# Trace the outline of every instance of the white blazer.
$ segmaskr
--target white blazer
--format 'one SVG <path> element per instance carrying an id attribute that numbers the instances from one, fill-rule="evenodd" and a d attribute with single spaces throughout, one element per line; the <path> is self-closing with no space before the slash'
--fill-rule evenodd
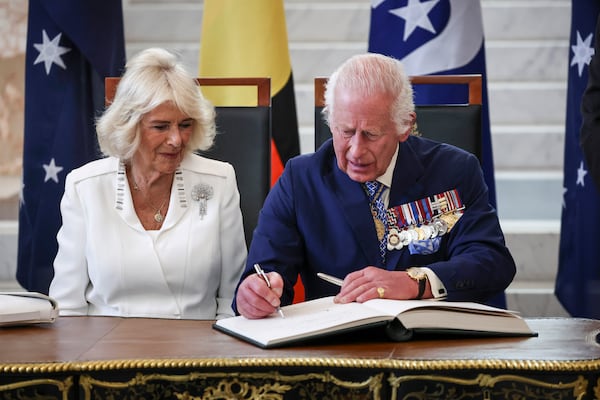
<path id="1" fill-rule="evenodd" d="M 91 162 L 67 174 L 64 194 L 60 205 L 63 223 L 57 237 L 59 248 L 54 263 L 55 274 L 48 293 L 58 301 L 61 315 L 99 315 L 185 319 L 214 319 L 233 315 L 231 302 L 247 256 L 239 196 L 234 169 L 230 164 L 190 154 L 184 158 L 175 175 L 167 214 L 160 231 L 145 231 L 135 212 L 124 166 L 118 159 L 111 157 Z M 202 216 L 199 210 L 200 202 L 192 198 L 192 189 L 200 184 L 209 185 L 214 191 L 207 203 L 206 215 Z"/>

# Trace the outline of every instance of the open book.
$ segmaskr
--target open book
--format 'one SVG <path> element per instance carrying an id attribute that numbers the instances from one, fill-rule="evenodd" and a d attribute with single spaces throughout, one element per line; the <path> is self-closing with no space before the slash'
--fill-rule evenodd
<path id="1" fill-rule="evenodd" d="M 265 318 L 252 320 L 241 316 L 222 319 L 215 322 L 213 328 L 246 341 L 263 348 L 278 347 L 293 344 L 328 335 L 337 334 L 353 330 L 382 325 L 390 339 L 398 341 L 410 340 L 415 333 L 430 333 L 487 336 L 533 336 L 537 334 L 531 330 L 524 319 L 515 312 L 471 302 L 452 302 L 429 300 L 400 300 L 376 299 L 361 303 L 335 304 L 332 297 L 326 297 L 282 307 L 285 318 L 281 318 L 277 313 Z"/>
<path id="2" fill-rule="evenodd" d="M 59 313 L 57 302 L 48 296 L 40 293 L 22 291 L 24 292 L 0 292 L 0 326 L 53 322 L 57 318 Z"/>

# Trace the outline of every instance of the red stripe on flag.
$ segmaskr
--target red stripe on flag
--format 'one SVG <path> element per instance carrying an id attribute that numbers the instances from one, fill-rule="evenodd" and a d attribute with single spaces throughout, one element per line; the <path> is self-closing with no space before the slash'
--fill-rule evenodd
<path id="1" fill-rule="evenodd" d="M 272 138 L 271 143 L 271 188 L 275 184 L 283 172 L 284 166 L 282 162 L 274 140 Z"/>

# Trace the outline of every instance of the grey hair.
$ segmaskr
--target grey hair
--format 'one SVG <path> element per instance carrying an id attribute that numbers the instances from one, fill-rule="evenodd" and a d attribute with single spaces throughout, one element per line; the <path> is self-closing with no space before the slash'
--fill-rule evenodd
<path id="1" fill-rule="evenodd" d="M 96 122 L 96 127 L 100 149 L 106 155 L 118 157 L 126 162 L 130 160 L 140 144 L 140 122 L 144 115 L 165 102 L 172 102 L 180 111 L 194 120 L 193 131 L 187 146 L 187 151 L 206 150 L 212 146 L 216 132 L 215 117 L 215 108 L 203 95 L 193 76 L 187 72 L 175 54 L 160 48 L 149 48 L 138 53 L 126 64 L 125 71 L 121 78 L 113 101 Z"/>
<path id="2" fill-rule="evenodd" d="M 395 98 L 390 111 L 398 132 L 404 131 L 406 127 L 411 126 L 412 120 L 407 116 L 415 110 L 412 86 L 401 62 L 393 58 L 373 53 L 354 55 L 336 69 L 329 78 L 325 92 L 325 107 L 322 113 L 329 126 L 331 126 L 332 116 L 335 112 L 335 95 L 336 88 L 350 89 L 363 96 L 372 96 L 378 94 L 389 94 Z"/>

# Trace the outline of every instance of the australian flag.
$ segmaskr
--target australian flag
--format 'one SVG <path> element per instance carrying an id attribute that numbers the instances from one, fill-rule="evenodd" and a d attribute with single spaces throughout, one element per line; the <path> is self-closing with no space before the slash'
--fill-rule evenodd
<path id="1" fill-rule="evenodd" d="M 565 136 L 563 195 L 558 272 L 556 280 L 555 292 L 560 302 L 573 317 L 600 318 L 600 239 L 600 195 L 586 164 L 579 142 L 582 123 L 581 107 L 582 99 L 588 80 L 588 66 L 594 53 L 594 44 L 598 39 L 595 35 L 596 22 L 600 11 L 600 0 L 572 0 L 571 29 L 568 55 L 569 63 Z M 600 100 L 596 99 L 595 103 L 600 105 Z"/>
<path id="2" fill-rule="evenodd" d="M 29 0 L 25 85 L 25 114 L 22 188 L 19 221 L 17 280 L 27 290 L 47 293 L 53 274 L 53 263 L 57 250 L 56 235 L 61 224 L 59 205 L 64 189 L 64 178 L 69 171 L 100 156 L 96 138 L 94 123 L 104 105 L 104 77 L 121 75 L 125 60 L 122 0 Z"/>
<path id="3" fill-rule="evenodd" d="M 494 171 L 488 104 L 485 55 L 482 14 L 479 0 L 373 0 L 372 5 L 369 44 L 369 52 L 383 54 L 401 60 L 408 75 L 482 74 L 482 136 L 481 141 L 483 174 L 489 191 L 489 201 L 496 208 L 496 197 Z M 444 86 L 440 95 L 440 87 L 423 87 L 415 92 L 415 104 L 440 104 L 465 103 L 468 96 L 467 88 L 460 85 Z M 505 308 L 506 302 L 503 293 L 498 299 L 491 299 L 490 304 Z"/>

